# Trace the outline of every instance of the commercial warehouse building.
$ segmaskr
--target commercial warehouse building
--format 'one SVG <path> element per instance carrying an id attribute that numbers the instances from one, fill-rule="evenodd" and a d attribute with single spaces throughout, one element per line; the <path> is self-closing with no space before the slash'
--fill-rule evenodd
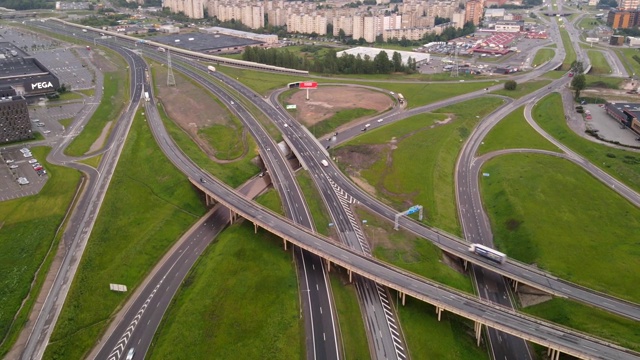
<path id="1" fill-rule="evenodd" d="M 15 89 L 17 95 L 23 96 L 26 98 L 42 96 L 53 93 L 60 88 L 60 84 L 58 78 L 54 75 L 41 63 L 36 59 L 31 57 L 19 48 L 8 42 L 0 42 L 0 87 L 9 86 Z"/>
<path id="2" fill-rule="evenodd" d="M 15 89 L 8 86 L 4 86 L 0 88 L 0 143 L 6 143 L 19 141 L 33 139 L 32 127 L 29 117 L 29 113 L 26 100 L 22 95 L 17 95 Z"/>
<path id="3" fill-rule="evenodd" d="M 606 103 L 605 108 L 606 112 L 613 118 L 620 123 L 633 131 L 640 136 L 640 121 L 638 120 L 640 116 L 640 103 Z"/>

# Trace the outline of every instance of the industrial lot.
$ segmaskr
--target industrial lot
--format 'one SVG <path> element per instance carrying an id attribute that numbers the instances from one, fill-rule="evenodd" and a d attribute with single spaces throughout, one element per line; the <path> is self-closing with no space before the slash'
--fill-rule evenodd
<path id="1" fill-rule="evenodd" d="M 120 360 L 168 358 L 450 359 L 640 359 L 640 341 L 633 330 L 640 319 L 640 294 L 630 277 L 638 262 L 633 235 L 640 227 L 640 187 L 635 166 L 640 163 L 640 90 L 632 55 L 601 39 L 590 49 L 584 39 L 586 21 L 594 21 L 597 8 L 554 0 L 524 10 L 484 9 L 479 1 L 469 0 L 463 7 L 450 3 L 445 17 L 429 18 L 435 9 L 425 4 L 398 4 L 417 24 L 412 32 L 443 31 L 466 19 L 478 23 L 475 32 L 403 48 L 316 39 L 300 31 L 288 39 L 196 24 L 153 24 L 154 11 L 118 8 L 133 24 L 93 26 L 18 12 L 0 28 L 0 201 L 5 205 L 0 222 L 0 251 L 9 254 L 0 271 L 14 275 L 0 283 L 9 292 L 0 292 L 0 357 L 32 359 L 81 358 Z M 250 46 L 306 53 L 305 62 L 319 61 L 316 52 L 337 51 L 362 59 L 378 59 L 381 52 L 405 67 L 415 60 L 416 71 L 352 75 L 324 74 L 240 60 L 239 54 Z M 408 28 L 382 29 L 402 18 L 391 11 L 370 16 L 342 9 L 335 26 L 346 30 L 350 18 L 363 20 L 359 31 L 352 22 L 349 36 L 366 38 L 411 33 Z M 296 28 L 302 26 L 304 4 L 295 3 L 285 20 Z M 223 17 L 233 5 L 221 2 L 207 11 Z M 276 11 L 254 8 L 253 20 L 275 16 Z M 58 10 L 90 11 L 82 4 L 57 6 Z M 323 8 L 307 18 L 320 23 L 329 11 Z M 373 13 L 391 5 L 375 4 Z M 195 20 L 197 12 L 182 11 Z"/>

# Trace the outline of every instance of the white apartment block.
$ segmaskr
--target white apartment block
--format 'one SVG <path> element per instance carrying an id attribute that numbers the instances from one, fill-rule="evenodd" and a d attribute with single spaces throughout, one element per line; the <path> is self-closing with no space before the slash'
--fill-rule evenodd
<path id="1" fill-rule="evenodd" d="M 383 35 L 383 40 L 387 41 L 387 40 L 395 38 L 399 39 L 406 38 L 407 40 L 411 40 L 416 41 L 421 39 L 425 34 L 434 32 L 434 28 L 410 28 L 406 29 L 389 29 L 384 31 L 382 35 Z"/>
<path id="2" fill-rule="evenodd" d="M 326 35 L 327 25 L 327 18 L 323 16 L 319 15 L 312 15 L 306 14 L 302 15 L 298 14 L 290 14 L 287 19 L 287 31 L 300 33 L 307 34 L 315 33 L 319 35 Z"/>
<path id="3" fill-rule="evenodd" d="M 162 6 L 170 8 L 171 11 L 176 13 L 179 12 L 183 12 L 187 17 L 195 19 L 200 19 L 204 18 L 204 14 L 205 0 L 163 0 Z"/>
<path id="4" fill-rule="evenodd" d="M 354 16 L 341 16 L 334 18 L 333 26 L 333 35 L 338 37 L 340 29 L 342 29 L 346 36 L 352 36 L 353 32 Z"/>
<path id="5" fill-rule="evenodd" d="M 462 28 L 464 25 L 465 16 L 465 12 L 466 11 L 462 10 L 457 12 L 454 12 L 451 18 L 452 23 L 454 23 L 454 27 L 458 28 Z"/>

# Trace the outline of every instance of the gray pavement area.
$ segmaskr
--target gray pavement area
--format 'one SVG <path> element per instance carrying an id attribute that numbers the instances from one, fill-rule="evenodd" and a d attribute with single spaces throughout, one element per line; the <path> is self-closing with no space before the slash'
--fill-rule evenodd
<path id="1" fill-rule="evenodd" d="M 54 74 L 59 78 L 61 84 L 70 85 L 72 90 L 89 89 L 93 87 L 93 76 L 81 59 L 88 57 L 91 50 L 83 48 L 74 48 L 70 50 L 66 48 L 43 50 L 32 55 L 37 59 Z M 89 61 L 85 59 L 84 62 Z"/>
<path id="2" fill-rule="evenodd" d="M 82 47 L 70 48 L 56 40 L 3 26 L 0 30 L 0 41 L 9 41 L 27 53 L 37 59 L 53 73 L 60 78 L 60 82 L 71 86 L 72 90 L 95 88 L 94 75 L 102 76 L 91 62 L 92 51 Z M 53 145 L 69 132 L 59 121 L 65 119 L 74 119 L 87 116 L 87 110 L 101 100 L 83 94 L 81 99 L 51 101 L 43 98 L 29 100 L 29 109 L 33 132 L 39 132 L 45 137 L 45 144 Z M 47 174 L 39 176 L 28 161 L 33 158 L 25 158 L 19 149 L 32 145 L 0 144 L 0 201 L 3 201 L 36 194 L 40 191 L 46 182 Z M 17 180 L 21 177 L 25 177 L 30 183 L 21 186 Z M 103 85 L 100 77 L 98 87 Z M 7 164 L 6 160 L 14 161 Z"/>
<path id="3" fill-rule="evenodd" d="M 598 130 L 599 136 L 610 141 L 618 141 L 622 144 L 634 146 L 640 146 L 640 141 L 636 140 L 640 136 L 628 128 L 623 126 L 606 113 L 604 106 L 593 104 L 584 105 L 584 110 L 589 110 L 591 114 L 591 119 L 584 118 L 586 129 Z"/>
<path id="4" fill-rule="evenodd" d="M 34 195 L 38 193 L 43 187 L 48 179 L 48 174 L 39 175 L 29 162 L 34 157 L 24 157 L 20 149 L 29 146 L 13 146 L 13 147 L 0 149 L 0 158 L 2 161 L 0 164 L 0 201 L 5 201 L 25 196 Z M 17 179 L 21 177 L 26 178 L 30 183 L 21 186 Z"/>

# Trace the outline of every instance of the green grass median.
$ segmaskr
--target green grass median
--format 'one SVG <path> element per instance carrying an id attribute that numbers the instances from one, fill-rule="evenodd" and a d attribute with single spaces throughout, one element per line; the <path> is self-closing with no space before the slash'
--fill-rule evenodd
<path id="1" fill-rule="evenodd" d="M 61 235 L 59 231 L 71 202 L 74 197 L 81 175 L 77 170 L 49 164 L 45 160 L 50 151 L 50 148 L 36 147 L 31 149 L 34 156 L 46 167 L 48 179 L 42 190 L 38 194 L 2 202 L 0 209 L 0 271 L 3 275 L 0 280 L 0 358 L 6 354 L 22 329 L 40 289 Z M 29 298 L 19 312 L 22 301 L 28 296 Z M 44 261 L 43 267 L 35 278 L 36 272 Z M 20 166 L 29 168 L 28 163 Z M 34 288 L 29 289 L 34 281 Z"/>
<path id="2" fill-rule="evenodd" d="M 98 107 L 91 118 L 87 122 L 82 131 L 69 145 L 65 150 L 65 154 L 72 156 L 80 156 L 90 151 L 93 144 L 98 140 L 107 124 L 112 121 L 111 128 L 112 130 L 128 102 L 129 96 L 129 76 L 128 71 L 123 69 L 118 71 L 104 73 L 104 87 L 103 96 Z M 106 135 L 105 139 L 109 136 L 110 130 Z M 99 146 L 98 150 L 104 146 Z"/>
<path id="3" fill-rule="evenodd" d="M 263 230 L 255 235 L 252 223 L 244 221 L 228 228 L 219 235 L 216 241 L 209 246 L 183 283 L 166 314 L 150 350 L 149 359 L 284 359 L 303 359 L 305 354 L 303 321 L 300 316 L 297 280 L 290 251 L 283 251 L 281 239 Z"/>
<path id="4" fill-rule="evenodd" d="M 524 117 L 524 105 L 509 114 L 490 130 L 483 140 L 478 150 L 477 155 L 481 155 L 498 150 L 521 148 L 549 150 L 559 152 L 559 149 L 535 131 L 526 121 Z"/>
<path id="5" fill-rule="evenodd" d="M 531 64 L 532 67 L 536 67 L 541 65 L 551 60 L 552 60 L 555 55 L 555 50 L 553 49 L 546 48 L 542 48 L 537 51 Z"/>
<path id="6" fill-rule="evenodd" d="M 491 221 L 495 245 L 509 256 L 529 264 L 533 264 L 559 277 L 599 291 L 607 293 L 636 302 L 640 302 L 640 289 L 634 276 L 620 276 L 635 273 L 640 263 L 637 235 L 640 230 L 640 210 L 576 165 L 564 159 L 538 154 L 509 154 L 492 159 L 483 166 L 482 171 L 491 175 L 481 178 L 480 184 L 483 201 Z"/>
<path id="7" fill-rule="evenodd" d="M 399 210 L 406 210 L 410 205 L 419 204 L 424 207 L 425 223 L 455 234 L 461 234 L 455 203 L 454 183 L 454 170 L 457 157 L 462 145 L 481 118 L 502 104 L 504 100 L 493 97 L 484 97 L 440 109 L 435 113 L 422 114 L 372 130 L 335 149 L 334 154 L 338 160 L 338 165 L 349 175 L 381 199 Z"/>
<path id="8" fill-rule="evenodd" d="M 89 351 L 111 320 L 113 315 L 156 263 L 170 247 L 205 211 L 201 199 L 187 179 L 167 160 L 156 144 L 144 118 L 138 110 L 99 214 L 50 342 L 43 359 L 80 359 Z M 126 294 L 109 291 L 109 283 L 125 284 L 130 290 Z"/>
<path id="9" fill-rule="evenodd" d="M 595 75 L 600 74 L 604 74 L 608 75 L 611 74 L 611 68 L 603 53 L 599 51 L 593 50 L 586 51 L 592 67 L 590 74 Z"/>

